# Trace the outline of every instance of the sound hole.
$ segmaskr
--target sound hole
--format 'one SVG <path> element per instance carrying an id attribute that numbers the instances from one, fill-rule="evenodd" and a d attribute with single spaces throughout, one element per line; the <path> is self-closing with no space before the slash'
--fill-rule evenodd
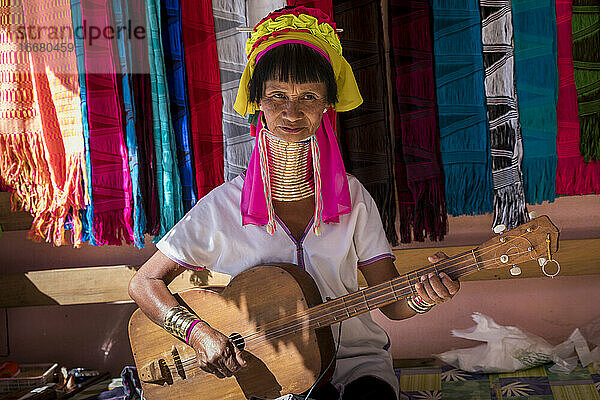
<path id="1" fill-rule="evenodd" d="M 245 342 L 243 337 L 238 333 L 232 333 L 229 337 L 229 338 L 236 347 L 241 351 L 243 351 L 245 347 Z"/>

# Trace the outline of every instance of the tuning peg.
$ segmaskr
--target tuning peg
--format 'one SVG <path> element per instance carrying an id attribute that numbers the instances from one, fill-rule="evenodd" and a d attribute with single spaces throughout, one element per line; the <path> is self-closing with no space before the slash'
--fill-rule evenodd
<path id="1" fill-rule="evenodd" d="M 521 274 L 521 268 L 515 265 L 513 265 L 513 266 L 510 270 L 510 274 L 514 276 L 517 276 Z"/>
<path id="2" fill-rule="evenodd" d="M 530 219 L 534 219 L 538 217 L 538 213 L 536 211 L 532 211 L 528 213 Z"/>
<path id="3" fill-rule="evenodd" d="M 538 257 L 538 263 L 542 268 L 547 262 L 547 261 L 544 257 L 540 257 L 539 259 Z"/>
<path id="4" fill-rule="evenodd" d="M 494 233 L 499 234 L 500 234 L 506 230 L 506 226 L 503 224 L 498 224 L 500 225 L 496 225 L 493 229 Z"/>

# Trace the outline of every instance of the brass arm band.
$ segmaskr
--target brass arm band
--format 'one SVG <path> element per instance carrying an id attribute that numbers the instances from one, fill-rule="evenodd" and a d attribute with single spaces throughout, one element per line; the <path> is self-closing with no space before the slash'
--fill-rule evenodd
<path id="1" fill-rule="evenodd" d="M 186 341 L 188 333 L 191 328 L 193 323 L 198 320 L 202 321 L 200 318 L 182 306 L 178 305 L 170 309 L 165 316 L 163 326 L 165 330 L 181 340 Z"/>

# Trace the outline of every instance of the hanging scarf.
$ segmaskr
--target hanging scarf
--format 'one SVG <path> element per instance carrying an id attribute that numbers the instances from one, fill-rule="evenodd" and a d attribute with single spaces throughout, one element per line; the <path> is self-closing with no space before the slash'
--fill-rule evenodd
<path id="1" fill-rule="evenodd" d="M 237 90 L 246 61 L 244 51 L 247 34 L 236 31 L 238 26 L 247 26 L 247 23 L 244 0 L 213 0 L 212 4 L 220 75 L 221 96 L 223 101 L 222 114 L 222 124 L 224 155 L 224 179 L 228 181 L 236 177 L 246 169 L 253 147 L 253 139 L 250 134 L 250 127 L 246 119 L 234 112 L 233 107 Z"/>
<path id="2" fill-rule="evenodd" d="M 557 109 L 558 128 L 557 139 L 557 153 L 558 159 L 556 175 L 556 194 L 579 195 L 600 193 L 600 161 L 585 162 L 579 151 L 580 133 L 580 126 L 577 105 L 577 91 L 575 86 L 573 60 L 572 14 L 573 10 L 573 0 L 556 0 L 559 89 Z"/>
<path id="3" fill-rule="evenodd" d="M 573 59 L 575 72 L 574 76 L 577 89 L 577 97 L 580 126 L 580 151 L 586 162 L 591 160 L 600 161 L 600 5 L 597 0 L 573 0 L 572 30 L 573 34 Z"/>
<path id="4" fill-rule="evenodd" d="M 483 60 L 485 72 L 485 83 L 486 103 L 491 145 L 494 214 L 493 227 L 502 224 L 510 230 L 528 220 L 521 170 L 523 147 L 518 117 L 517 101 L 515 92 L 513 30 L 510 0 L 480 0 L 480 8 L 482 19 Z"/>
<path id="5" fill-rule="evenodd" d="M 28 52 L 23 51 L 21 47 L 26 41 L 12 32 L 12 26 L 25 26 L 25 20 L 21 0 L 10 0 L 0 4 L 0 20 L 3 26 L 0 32 L 0 72 L 0 144 L 0 172 L 4 185 L 12 188 L 11 204 L 13 209 L 22 209 L 32 214 L 35 221 L 48 208 L 52 201 L 52 188 L 49 167 L 44 148 L 44 137 L 42 133 L 40 115 L 31 72 L 31 65 Z"/>
<path id="6" fill-rule="evenodd" d="M 434 0 L 432 5 L 434 24 L 434 56 L 437 100 L 439 117 L 440 145 L 445 178 L 446 201 L 448 212 L 453 215 L 490 213 L 492 206 L 491 164 L 489 152 L 489 139 L 486 116 L 480 16 L 477 0 Z"/>
<path id="7" fill-rule="evenodd" d="M 266 15 L 270 13 L 275 10 L 283 8 L 286 4 L 286 0 L 246 0 L 247 5 L 246 9 L 248 21 L 249 26 L 254 26 Z"/>
<path id="8" fill-rule="evenodd" d="M 392 0 L 390 4 L 389 12 L 391 47 L 392 82 L 395 82 L 394 110 L 395 156 L 396 185 L 399 203 L 401 243 L 409 243 L 412 235 L 416 241 L 423 241 L 426 236 L 433 240 L 442 240 L 447 230 L 447 222 L 441 166 L 439 155 L 439 135 L 437 123 L 433 69 L 433 45 L 430 20 L 431 16 L 430 6 L 427 0 L 416 0 L 408 1 Z"/>
<path id="9" fill-rule="evenodd" d="M 154 149 L 156 156 L 157 187 L 160 209 L 160 232 L 154 239 L 155 243 L 165 235 L 183 215 L 183 209 L 181 191 L 181 186 L 177 164 L 175 139 L 172 125 L 168 92 L 166 84 L 164 58 L 162 48 L 160 18 L 160 3 L 156 0 L 147 0 L 146 5 L 146 24 L 148 31 L 148 50 L 152 95 Z"/>
<path id="10" fill-rule="evenodd" d="M 92 180 L 92 169 L 89 138 L 89 128 L 87 102 L 87 95 L 85 67 L 84 41 L 81 35 L 74 35 L 75 51 L 77 60 L 78 78 L 80 93 L 82 121 L 82 129 L 84 140 L 86 175 L 85 193 L 86 199 L 86 209 L 80 211 L 80 218 L 82 222 L 82 241 L 87 242 L 95 246 L 97 245 L 93 232 L 93 213 Z M 72 0 L 70 4 L 71 6 L 71 15 L 74 28 L 82 26 L 81 4 L 80 0 Z"/>
<path id="11" fill-rule="evenodd" d="M 336 2 L 334 9 L 334 17 L 338 24 L 344 27 L 344 34 L 340 39 L 345 52 L 345 56 L 355 70 L 365 102 L 359 109 L 340 115 L 340 142 L 348 171 L 356 176 L 369 192 L 375 201 L 380 212 L 384 229 L 388 239 L 394 246 L 398 241 L 395 226 L 396 210 L 394 177 L 387 88 L 386 69 L 380 6 L 380 1 L 368 1 L 351 0 Z M 365 32 L 370 34 L 365 41 Z"/>
<path id="12" fill-rule="evenodd" d="M 124 138 L 122 115 L 123 107 L 118 89 L 118 79 L 113 66 L 115 50 L 110 40 L 100 38 L 93 41 L 85 40 L 85 64 L 89 131 L 89 140 L 92 174 L 92 196 L 94 201 L 93 216 L 93 224 L 94 236 L 98 245 L 121 245 L 124 239 L 127 244 L 134 241 L 132 214 L 132 195 L 127 150 Z M 90 26 L 109 26 L 112 22 L 110 4 L 99 0 L 87 0 L 82 3 L 82 18 Z"/>
<path id="13" fill-rule="evenodd" d="M 120 88 L 122 93 L 125 121 L 125 135 L 128 154 L 129 169 L 132 183 L 134 243 L 138 248 L 144 248 L 144 232 L 146 223 L 143 205 L 142 194 L 139 187 L 139 165 L 138 150 L 135 127 L 135 120 L 138 116 L 135 113 L 135 99 L 132 87 L 131 82 L 132 64 L 131 44 L 126 35 L 119 35 L 116 40 L 117 44 L 118 52 L 121 82 Z M 128 1 L 122 7 L 121 0 L 112 0 L 114 23 L 117 26 L 126 26 L 129 19 Z"/>
<path id="14" fill-rule="evenodd" d="M 76 55 L 72 51 L 50 51 L 43 48 L 50 46 L 55 50 L 62 45 L 73 45 L 68 36 L 64 38 L 56 37 L 49 31 L 43 32 L 28 39 L 28 44 L 32 46 L 32 50 L 29 54 L 37 104 L 39 108 L 43 141 L 49 168 L 51 188 L 47 188 L 52 197 L 51 202 L 43 212 L 39 213 L 33 223 L 29 236 L 35 239 L 44 239 L 58 245 L 65 244 L 65 223 L 73 228 L 73 243 L 75 247 L 80 247 L 82 235 L 82 227 L 78 212 L 85 207 L 84 186 L 85 182 L 84 167 L 84 150 Z M 26 27 L 48 26 L 53 27 L 71 26 L 72 22 L 69 4 L 62 1 L 41 3 L 31 0 L 24 0 L 23 5 Z"/>
<path id="15" fill-rule="evenodd" d="M 197 201 L 189 125 L 189 108 L 187 102 L 188 95 L 181 31 L 181 15 L 180 4 L 178 0 L 161 0 L 162 19 L 163 27 L 161 32 L 167 78 L 167 85 L 169 90 L 170 108 L 173 124 L 173 129 L 176 141 L 178 165 L 182 188 L 182 195 L 184 212 L 188 212 Z"/>
<path id="16" fill-rule="evenodd" d="M 131 40 L 131 85 L 135 99 L 134 106 L 134 112 L 137 117 L 134 121 L 135 125 L 136 139 L 138 147 L 138 157 L 139 165 L 144 167 L 139 169 L 138 179 L 146 220 L 145 232 L 153 236 L 158 236 L 160 232 L 160 218 L 161 218 L 157 185 L 158 174 L 156 156 L 154 145 L 154 126 L 152 90 L 148 50 L 148 33 L 143 40 Z M 128 13 L 133 27 L 146 27 L 146 15 L 142 0 L 130 0 Z"/>
<path id="17" fill-rule="evenodd" d="M 204 0 L 200 2 L 189 0 L 184 0 L 181 4 L 182 26 L 190 110 L 190 129 L 194 152 L 194 162 L 196 174 L 197 192 L 199 199 L 224 181 L 223 162 L 223 147 L 222 114 L 223 101 L 221 95 L 220 77 L 211 0 Z"/>
<path id="18" fill-rule="evenodd" d="M 557 129 L 556 108 L 558 85 L 556 38 L 556 22 L 554 0 L 512 0 L 515 47 L 515 63 L 516 85 L 524 152 L 522 166 L 526 202 L 534 204 L 547 200 L 552 202 L 555 196 L 556 166 L 557 161 L 556 150 L 556 133 Z"/>

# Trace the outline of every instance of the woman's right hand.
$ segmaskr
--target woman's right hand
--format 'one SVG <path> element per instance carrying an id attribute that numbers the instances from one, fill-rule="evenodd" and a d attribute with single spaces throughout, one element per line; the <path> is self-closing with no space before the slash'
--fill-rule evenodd
<path id="1" fill-rule="evenodd" d="M 196 350 L 197 358 L 201 368 L 205 371 L 213 374 L 220 378 L 230 377 L 241 368 L 246 366 L 246 362 L 242 358 L 240 350 L 229 340 L 229 338 L 211 327 L 207 323 L 200 322 L 193 327 L 190 333 L 189 344 Z"/>

